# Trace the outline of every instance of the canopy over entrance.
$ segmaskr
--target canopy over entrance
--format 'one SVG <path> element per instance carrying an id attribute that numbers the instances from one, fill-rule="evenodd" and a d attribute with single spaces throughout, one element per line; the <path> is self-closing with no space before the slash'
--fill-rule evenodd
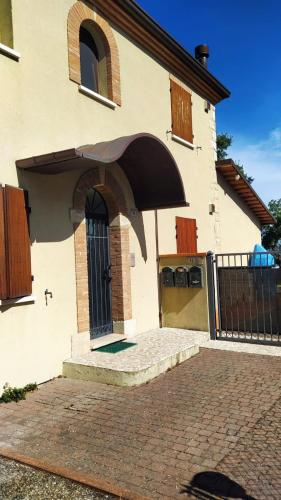
<path id="1" fill-rule="evenodd" d="M 70 170 L 94 166 L 98 164 L 108 164 L 117 162 L 123 170 L 129 181 L 134 195 L 136 207 L 140 210 L 144 210 L 183 206 L 188 206 L 181 177 L 176 162 L 167 147 L 156 137 L 146 132 L 92 145 L 87 145 L 79 147 L 20 160 L 16 162 L 18 168 L 42 174 L 58 174 Z"/>

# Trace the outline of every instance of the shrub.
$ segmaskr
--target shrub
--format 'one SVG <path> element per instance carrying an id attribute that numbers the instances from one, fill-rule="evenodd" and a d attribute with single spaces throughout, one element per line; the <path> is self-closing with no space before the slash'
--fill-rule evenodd
<path id="1" fill-rule="evenodd" d="M 7 386 L 5 383 L 4 390 L 0 399 L 0 403 L 7 403 L 13 401 L 17 402 L 21 400 L 25 400 L 26 398 L 26 393 L 32 391 L 36 390 L 38 388 L 36 383 L 32 383 L 28 384 L 22 388 L 13 387 Z"/>

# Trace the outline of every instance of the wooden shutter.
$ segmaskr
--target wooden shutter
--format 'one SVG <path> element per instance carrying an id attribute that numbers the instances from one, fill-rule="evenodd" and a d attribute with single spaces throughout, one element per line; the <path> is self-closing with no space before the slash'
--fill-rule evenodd
<path id="1" fill-rule="evenodd" d="M 9 186 L 5 186 L 5 207 L 6 249 L 7 281 L 7 297 L 14 298 L 32 294 L 31 260 L 30 251 L 30 240 L 29 236 L 27 214 L 25 204 L 25 198 L 23 190 Z"/>
<path id="2" fill-rule="evenodd" d="M 197 253 L 197 234 L 196 219 L 192 219 L 179 217 L 176 217 L 176 226 L 177 248 L 177 253 Z"/>
<path id="3" fill-rule="evenodd" d="M 2 186 L 0 184 L 0 299 L 7 299 L 7 287 L 6 264 L 6 259 L 5 238 L 5 229 L 4 206 L 4 191 Z"/>
<path id="4" fill-rule="evenodd" d="M 172 123 L 172 133 L 177 136 L 191 143 L 193 142 L 192 119 L 192 113 L 191 94 L 173 80 L 170 80 L 171 86 L 171 101 Z"/>

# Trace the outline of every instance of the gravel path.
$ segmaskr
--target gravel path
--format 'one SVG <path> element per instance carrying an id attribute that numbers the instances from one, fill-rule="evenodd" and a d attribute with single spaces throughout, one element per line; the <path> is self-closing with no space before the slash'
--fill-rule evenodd
<path id="1" fill-rule="evenodd" d="M 0 500 L 79 500 L 90 500 L 94 499 L 107 500 L 114 500 L 116 497 L 88 488 L 66 479 L 61 478 L 55 475 L 43 472 L 21 464 L 0 457 Z"/>

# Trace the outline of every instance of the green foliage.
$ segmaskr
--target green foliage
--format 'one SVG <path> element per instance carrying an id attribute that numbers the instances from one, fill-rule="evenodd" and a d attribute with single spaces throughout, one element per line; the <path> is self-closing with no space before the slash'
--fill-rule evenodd
<path id="1" fill-rule="evenodd" d="M 26 399 L 26 393 L 32 391 L 36 390 L 38 387 L 36 383 L 31 383 L 24 386 L 26 387 L 21 388 L 6 386 L 4 386 L 4 390 L 0 399 L 0 403 L 7 403 L 13 401 L 18 402 L 18 401 Z"/>
<path id="2" fill-rule="evenodd" d="M 279 200 L 272 200 L 268 203 L 268 207 L 273 216 L 277 219 L 278 217 L 281 218 L 281 199 L 277 199 Z"/>
<path id="3" fill-rule="evenodd" d="M 250 185 L 254 180 L 254 178 L 253 177 L 248 175 L 245 171 L 243 165 L 238 162 L 236 162 L 236 165 L 238 169 L 248 182 Z"/>
<path id="4" fill-rule="evenodd" d="M 271 200 L 268 205 L 269 210 L 275 218 L 277 222 L 275 225 L 270 225 L 265 227 L 262 232 L 262 243 L 265 248 L 269 250 L 276 250 L 281 251 L 281 198 L 276 200 Z"/>
<path id="5" fill-rule="evenodd" d="M 230 135 L 226 133 L 222 133 L 217 135 L 217 156 L 218 160 L 222 160 L 226 159 L 228 154 L 227 153 L 228 148 L 232 145 L 233 137 Z M 239 162 L 235 162 L 238 168 L 241 173 L 250 184 L 254 181 L 254 178 L 248 175 L 245 171 L 243 165 Z"/>
<path id="6" fill-rule="evenodd" d="M 27 391 L 25 392 L 30 392 L 34 391 L 38 389 L 37 383 L 30 383 L 28 384 L 23 388 Z"/>
<path id="7" fill-rule="evenodd" d="M 217 135 L 217 141 L 216 139 L 217 147 L 217 156 L 218 160 L 221 160 L 226 159 L 227 155 L 227 149 L 231 146 L 232 142 L 232 136 L 226 133 L 222 133 Z"/>

